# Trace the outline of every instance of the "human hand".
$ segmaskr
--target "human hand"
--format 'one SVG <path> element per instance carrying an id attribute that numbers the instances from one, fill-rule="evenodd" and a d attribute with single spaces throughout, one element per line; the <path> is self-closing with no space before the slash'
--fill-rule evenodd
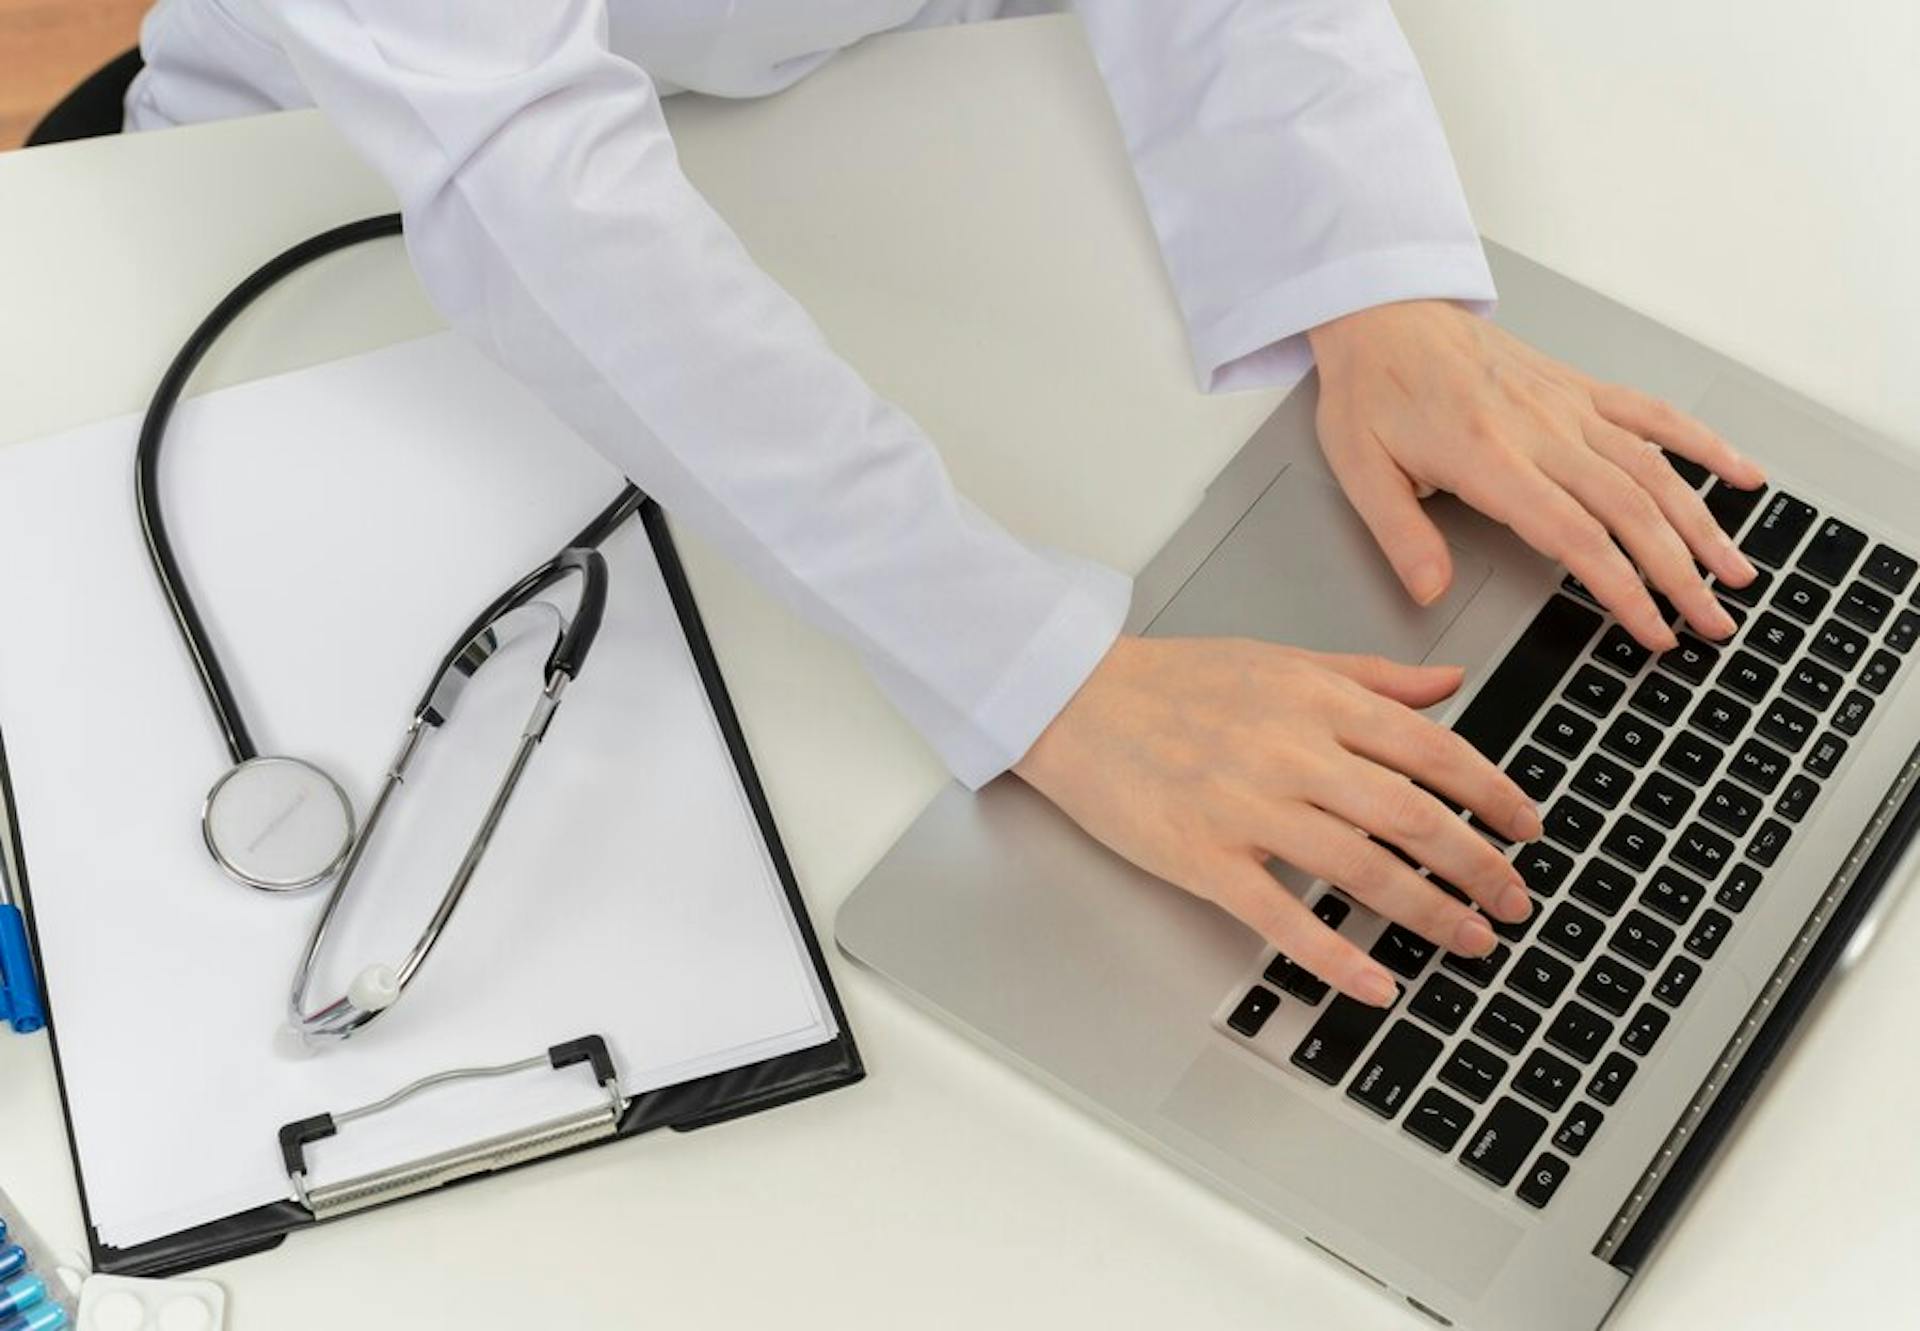
<path id="1" fill-rule="evenodd" d="M 1532 906 L 1517 870 L 1429 790 L 1465 806 L 1502 834 L 1521 841 L 1540 835 L 1540 815 L 1518 787 L 1462 739 L 1412 710 L 1448 697 L 1462 680 L 1458 668 L 1402 665 L 1371 657 L 1323 654 L 1238 639 L 1159 640 L 1122 637 L 1013 770 L 1099 840 L 1135 864 L 1226 909 L 1306 969 L 1359 1000 L 1386 1006 L 1397 992 L 1388 971 L 1319 920 L 1264 867 L 1272 856 L 1333 883 L 1361 902 L 1454 952 L 1476 957 L 1493 951 L 1497 940 L 1482 915 L 1439 890 L 1379 843 L 1394 844 L 1505 922 L 1526 919 Z"/>
<path id="2" fill-rule="evenodd" d="M 1731 586 L 1745 586 L 1756 572 L 1660 450 L 1696 461 L 1740 489 L 1761 485 L 1765 474 L 1704 424 L 1634 389 L 1602 383 L 1537 351 L 1490 322 L 1446 301 L 1417 301 L 1373 307 L 1332 321 L 1309 332 L 1320 375 L 1318 436 L 1335 475 L 1415 600 L 1429 605 L 1446 590 L 1452 571 L 1445 540 L 1418 501 L 1435 490 L 1447 491 L 1512 529 L 1535 549 L 1570 568 L 1645 647 L 1663 651 L 1676 643 L 1634 566 L 1705 636 L 1726 638 L 1736 626 L 1703 581 L 1694 561 Z"/>

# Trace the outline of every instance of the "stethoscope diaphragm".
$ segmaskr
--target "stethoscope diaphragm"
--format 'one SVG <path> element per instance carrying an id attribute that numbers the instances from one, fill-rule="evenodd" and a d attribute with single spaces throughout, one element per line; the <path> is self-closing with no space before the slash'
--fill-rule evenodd
<path id="1" fill-rule="evenodd" d="M 353 844 L 356 823 L 350 800 L 338 783 L 311 762 L 281 755 L 251 758 L 229 769 L 211 788 L 204 803 L 201 822 L 206 845 L 223 872 L 244 885 L 271 892 L 297 891 L 322 883 L 341 866 Z"/>

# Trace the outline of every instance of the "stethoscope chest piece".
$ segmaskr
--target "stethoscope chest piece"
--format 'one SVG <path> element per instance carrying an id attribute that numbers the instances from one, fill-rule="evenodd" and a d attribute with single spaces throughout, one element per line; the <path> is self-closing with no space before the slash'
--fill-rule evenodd
<path id="1" fill-rule="evenodd" d="M 208 792 L 202 812 L 202 830 L 208 850 L 226 875 L 247 886 L 270 892 L 291 892 L 315 886 L 331 876 L 344 861 L 354 842 L 355 820 L 350 800 L 338 784 L 316 765 L 292 757 L 264 756 L 250 759 L 229 769 Z"/>

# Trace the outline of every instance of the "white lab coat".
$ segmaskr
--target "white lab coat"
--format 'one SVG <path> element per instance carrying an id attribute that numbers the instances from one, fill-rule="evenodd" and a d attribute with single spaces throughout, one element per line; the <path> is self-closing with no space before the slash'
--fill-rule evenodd
<path id="1" fill-rule="evenodd" d="M 1047 8 L 1043 0 L 227 0 L 160 0 L 142 31 L 148 68 L 128 94 L 128 126 L 143 129 L 316 103 L 399 195 L 411 257 L 436 307 L 682 521 L 699 531 L 789 605 L 854 645 L 875 680 L 963 781 L 977 786 L 1019 759 L 1105 653 L 1127 612 L 1128 579 L 1083 559 L 1024 546 L 955 492 L 929 439 L 832 352 L 804 311 L 764 273 L 681 173 L 657 98 L 676 89 L 746 97 L 780 90 L 871 33 Z M 1292 383 L 1310 364 L 1303 330 L 1355 309 L 1408 298 L 1492 299 L 1492 283 L 1424 83 L 1385 0 L 1074 0 L 1107 84 L 1186 320 L 1199 384 L 1208 389 Z"/>

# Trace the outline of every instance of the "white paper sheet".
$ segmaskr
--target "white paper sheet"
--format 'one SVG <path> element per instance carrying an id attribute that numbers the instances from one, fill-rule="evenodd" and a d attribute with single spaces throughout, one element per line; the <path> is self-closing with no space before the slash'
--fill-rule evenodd
<path id="1" fill-rule="evenodd" d="M 200 842 L 199 804 L 228 761 L 139 542 L 131 484 L 134 417 L 0 450 L 0 709 L 75 1135 L 94 1222 L 107 1243 L 128 1246 L 289 1195 L 274 1136 L 281 1123 L 369 1101 L 439 1068 L 512 1061 L 589 1032 L 606 1035 L 631 1093 L 824 1043 L 835 1030 L 638 522 L 607 544 L 612 589 L 605 624 L 446 936 L 402 1002 L 366 1032 L 305 1061 L 276 1045 L 292 969 L 321 897 L 270 897 L 225 880 Z M 523 390 L 456 339 L 444 335 L 209 395 L 180 409 L 163 463 L 164 497 L 178 552 L 264 751 L 306 756 L 334 773 L 364 811 L 430 671 L 479 607 L 568 538 L 616 493 L 621 478 Z M 399 958 L 436 902 L 535 698 L 544 646 L 524 644 L 481 672 L 447 730 L 431 738 L 356 891 L 321 984 L 331 998 L 361 964 Z M 314 1151 L 320 1182 L 572 1111 L 593 1100 L 588 1076 L 532 1073 L 443 1096 L 385 1125 L 357 1124 Z"/>

